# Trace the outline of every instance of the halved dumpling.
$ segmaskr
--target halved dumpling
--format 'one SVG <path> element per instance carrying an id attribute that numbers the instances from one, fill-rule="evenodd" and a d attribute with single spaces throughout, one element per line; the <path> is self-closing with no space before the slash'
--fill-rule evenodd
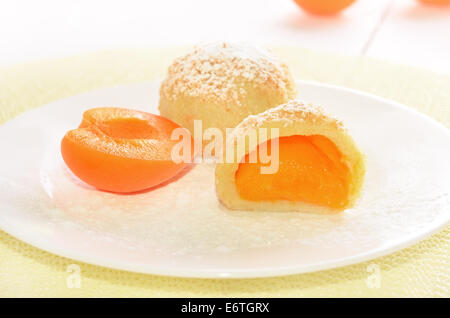
<path id="1" fill-rule="evenodd" d="M 234 129 L 228 140 L 225 154 L 234 154 L 234 162 L 217 163 L 215 176 L 217 195 L 224 205 L 231 209 L 277 211 L 335 212 L 352 207 L 361 192 L 365 171 L 364 158 L 340 121 L 324 113 L 320 107 L 294 100 L 259 114 L 247 117 Z M 271 161 L 278 159 L 277 171 L 267 173 L 269 166 L 274 165 L 266 160 L 272 155 Z M 257 134 L 258 145 L 252 147 L 248 141 L 250 136 Z M 238 145 L 245 145 L 244 155 L 239 158 Z M 270 128 L 278 128 L 279 136 L 271 135 Z M 278 142 L 278 154 L 269 152 Z M 267 151 L 269 155 L 260 160 Z M 266 134 L 260 128 L 267 128 Z M 263 166 L 267 171 L 261 174 Z"/>

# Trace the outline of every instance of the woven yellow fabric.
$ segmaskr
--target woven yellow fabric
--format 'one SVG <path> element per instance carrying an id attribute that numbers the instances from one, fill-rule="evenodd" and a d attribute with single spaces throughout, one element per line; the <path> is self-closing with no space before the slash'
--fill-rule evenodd
<path id="1" fill-rule="evenodd" d="M 59 297 L 97 296 L 101 297 L 122 296 L 145 297 L 197 297 L 214 296 L 233 297 L 360 296 L 417 296 L 450 297 L 450 225 L 445 230 L 407 249 L 369 262 L 321 272 L 272 278 L 227 280 L 213 279 L 186 279 L 139 274 L 103 268 L 78 262 L 47 253 L 15 239 L 6 233 L 0 231 L 0 296 Z M 24 111 L 55 100 L 96 88 L 120 84 L 158 79 L 163 77 L 169 62 L 185 50 L 180 48 L 164 49 L 139 49 L 101 52 L 80 56 L 42 61 L 18 65 L 0 70 L 0 124 Z M 427 114 L 450 127 L 450 76 L 440 75 L 426 71 L 387 63 L 361 57 L 344 57 L 319 53 L 297 48 L 279 48 L 274 50 L 289 63 L 296 78 L 331 83 L 363 90 L 401 102 Z M 67 270 L 68 264 L 79 264 L 81 271 L 81 288 L 68 288 L 67 281 L 70 274 Z M 369 264 L 377 264 L 380 269 L 381 284 L 379 288 L 370 283 Z"/>

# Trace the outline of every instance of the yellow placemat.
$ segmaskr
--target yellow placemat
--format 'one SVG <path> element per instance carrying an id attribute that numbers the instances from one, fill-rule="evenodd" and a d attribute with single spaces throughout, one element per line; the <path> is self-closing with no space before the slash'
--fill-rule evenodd
<path id="1" fill-rule="evenodd" d="M 47 253 L 15 239 L 6 233 L 0 231 L 0 296 L 49 296 L 148 297 L 202 297 L 210 296 L 237 297 L 356 296 L 450 296 L 450 225 L 444 230 L 430 238 L 402 251 L 372 261 L 337 269 L 307 274 L 261 279 L 218 280 L 208 279 L 186 279 L 147 275 L 108 269 L 78 262 Z M 168 49 L 141 49 L 108 51 L 67 58 L 47 60 L 0 69 L 0 124 L 24 111 L 51 101 L 96 88 L 120 84 L 158 79 L 163 77 L 167 67 L 173 58 L 181 54 L 185 49 L 172 48 Z M 425 71 L 359 57 L 346 57 L 330 55 L 297 48 L 276 48 L 276 52 L 286 60 L 297 78 L 331 83 L 363 90 L 401 102 L 427 114 L 450 127 L 450 76 L 440 75 Z M 80 278 L 73 276 L 76 272 L 71 264 L 79 265 Z"/>

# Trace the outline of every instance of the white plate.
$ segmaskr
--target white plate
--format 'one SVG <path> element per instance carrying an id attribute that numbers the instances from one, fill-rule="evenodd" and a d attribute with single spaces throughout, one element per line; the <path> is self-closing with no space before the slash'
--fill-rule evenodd
<path id="1" fill-rule="evenodd" d="M 366 180 L 363 194 L 355 208 L 336 215 L 317 215 L 302 213 L 232 212 L 222 207 L 217 200 L 214 188 L 213 166 L 198 165 L 176 181 L 149 192 L 132 195 L 119 195 L 97 191 L 74 178 L 61 159 L 59 145 L 65 131 L 77 126 L 85 109 L 98 106 L 122 106 L 157 113 L 159 83 L 141 83 L 98 90 L 61 100 L 25 113 L 0 127 L 1 154 L 0 177 L 0 228 L 14 236 L 39 248 L 80 261 L 120 269 L 155 274 L 196 277 L 260 277 L 316 271 L 363 261 L 401 249 L 444 227 L 449 222 L 450 206 L 450 135 L 447 129 L 425 116 L 390 101 L 352 90 L 314 83 L 299 82 L 299 92 L 303 99 L 320 104 L 343 120 L 368 160 Z"/>

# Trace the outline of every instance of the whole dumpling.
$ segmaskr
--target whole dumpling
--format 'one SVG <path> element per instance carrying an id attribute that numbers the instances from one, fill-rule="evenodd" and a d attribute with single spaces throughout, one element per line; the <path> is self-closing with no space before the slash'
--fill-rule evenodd
<path id="1" fill-rule="evenodd" d="M 288 67 L 267 49 L 242 44 L 214 43 L 196 47 L 185 55 L 176 59 L 168 69 L 168 73 L 161 86 L 159 108 L 161 115 L 170 119 L 194 133 L 194 120 L 201 120 L 203 130 L 211 127 L 220 128 L 223 132 L 227 128 L 232 128 L 249 115 L 260 113 L 270 108 L 287 102 L 296 97 L 297 91 L 295 83 Z"/>

